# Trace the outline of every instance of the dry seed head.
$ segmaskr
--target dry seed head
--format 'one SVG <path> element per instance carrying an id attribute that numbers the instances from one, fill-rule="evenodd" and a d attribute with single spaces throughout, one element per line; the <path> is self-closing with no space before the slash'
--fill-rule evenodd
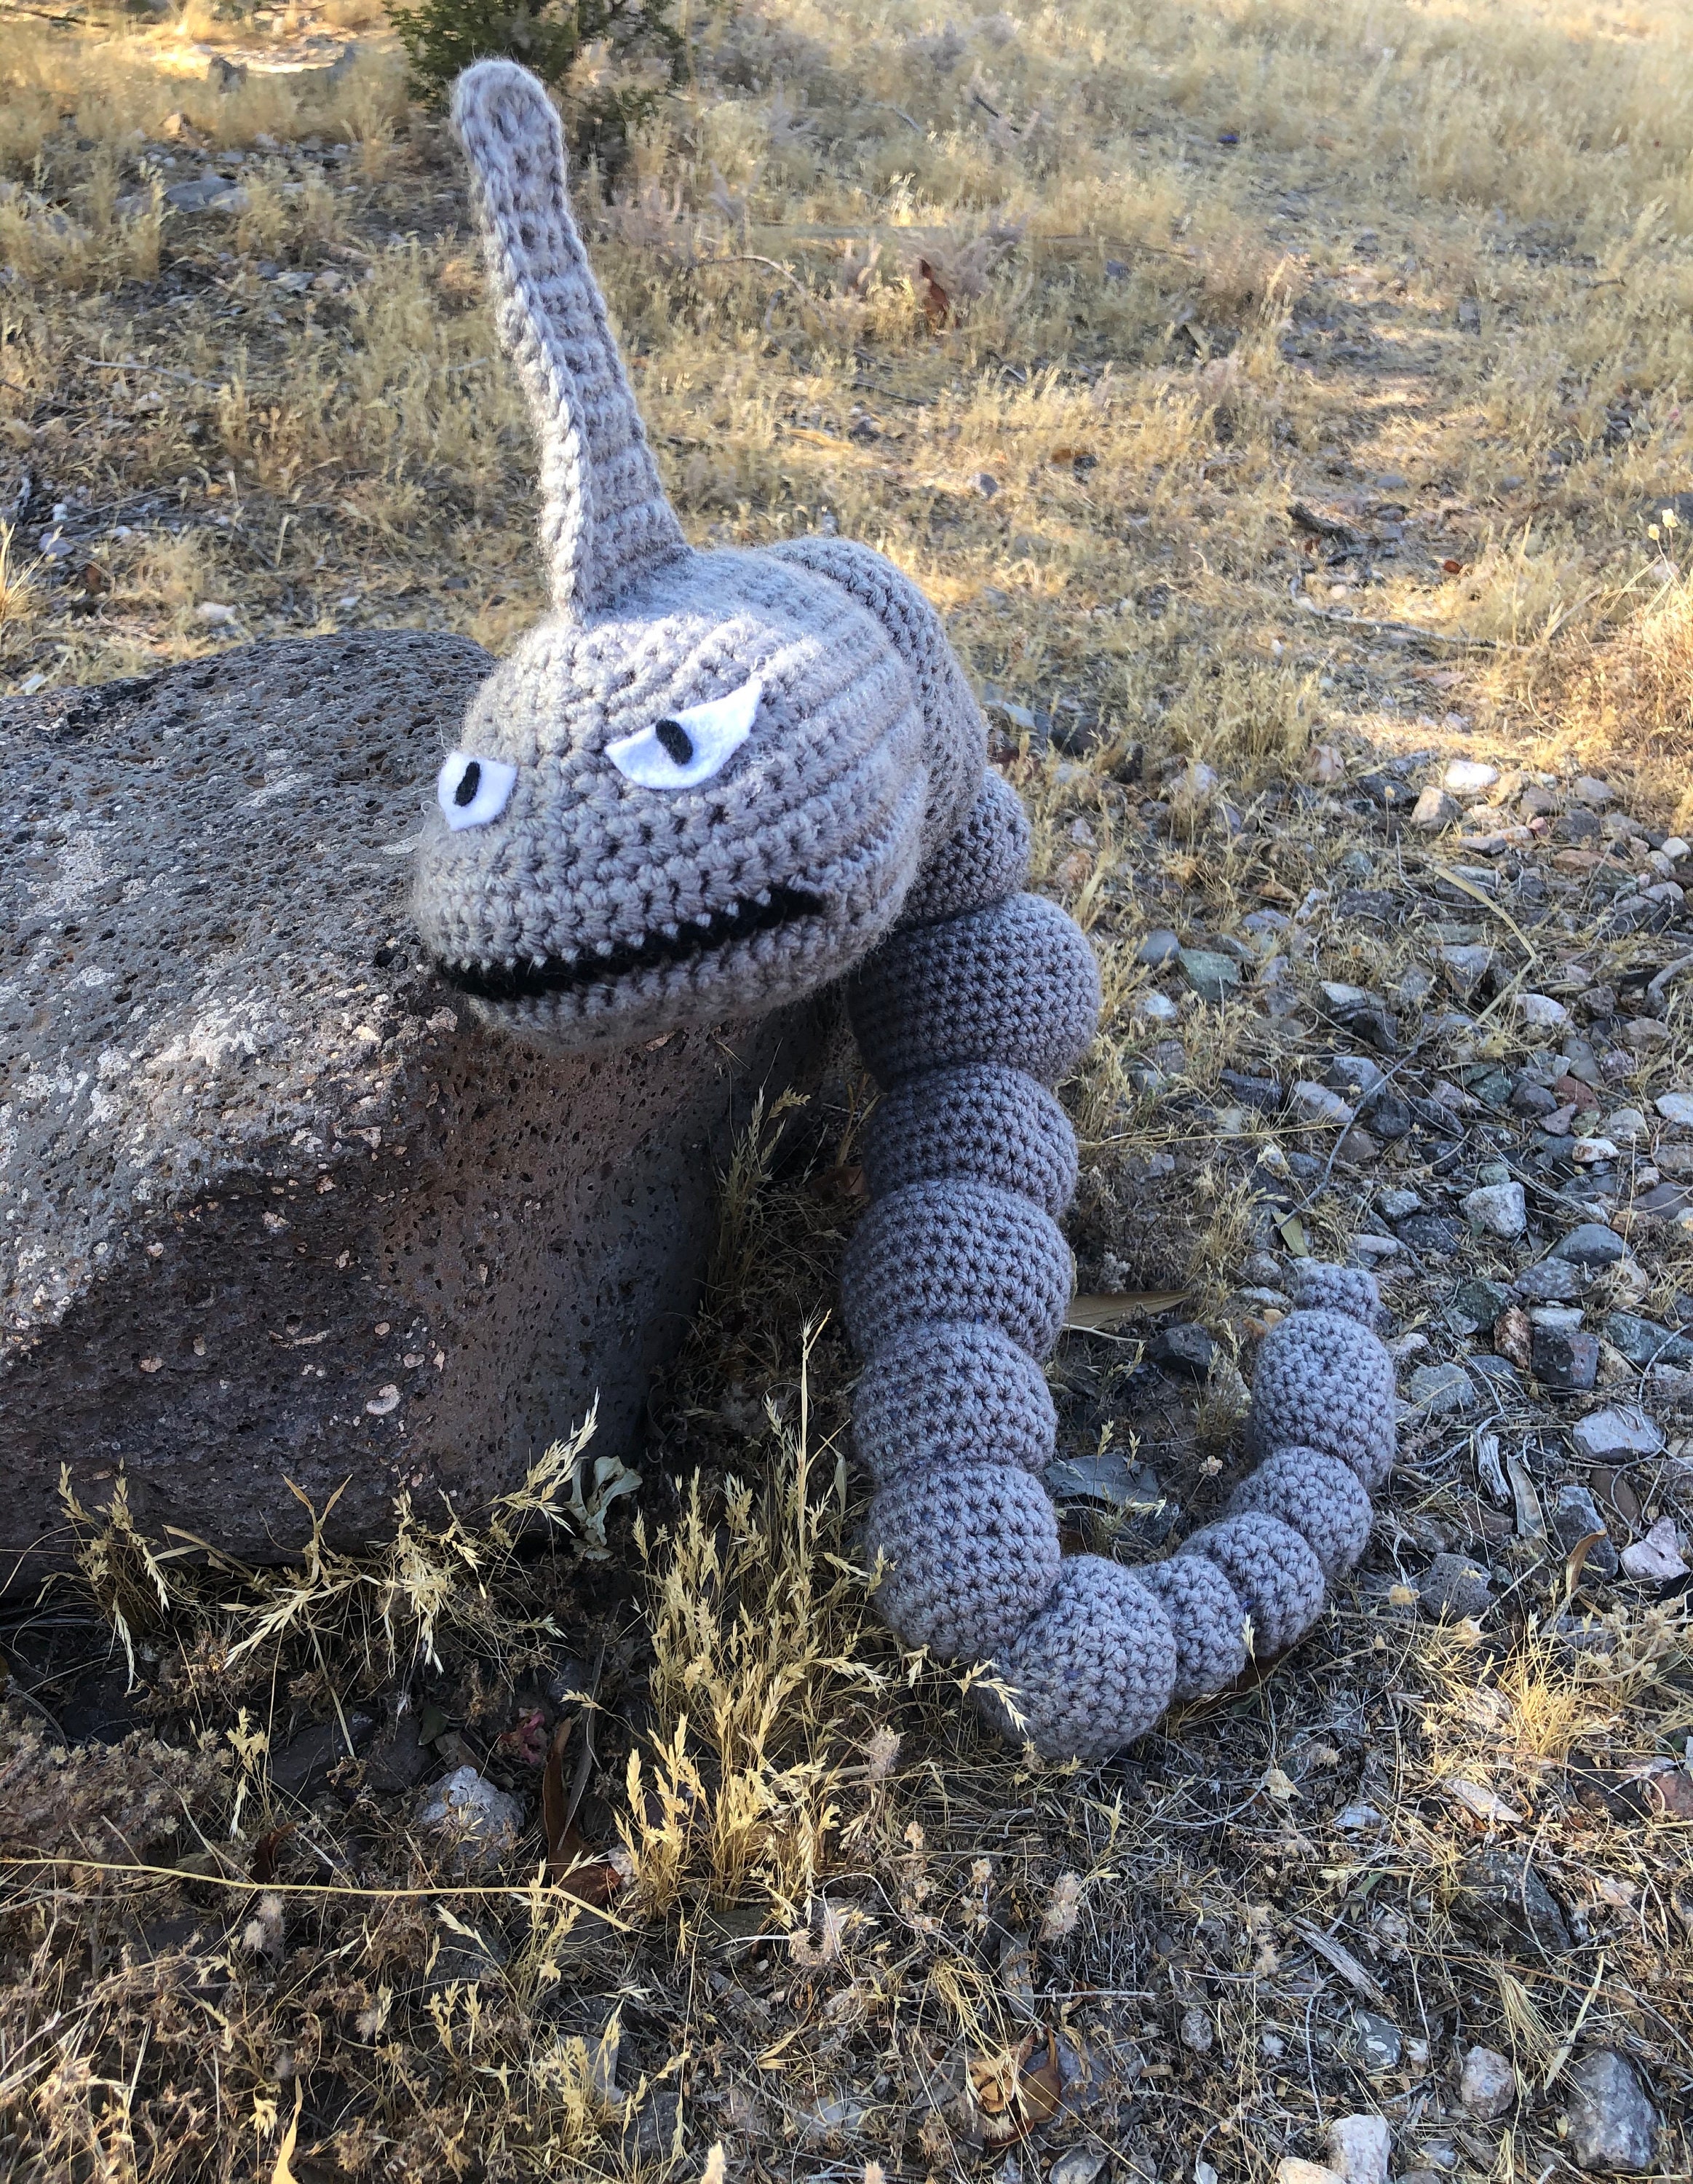
<path id="1" fill-rule="evenodd" d="M 1064 1872 L 1055 1880 L 1040 1925 L 1040 1939 L 1049 1942 L 1063 1939 L 1073 1932 L 1078 1921 L 1083 1883 L 1081 1876 L 1074 1872 Z"/>

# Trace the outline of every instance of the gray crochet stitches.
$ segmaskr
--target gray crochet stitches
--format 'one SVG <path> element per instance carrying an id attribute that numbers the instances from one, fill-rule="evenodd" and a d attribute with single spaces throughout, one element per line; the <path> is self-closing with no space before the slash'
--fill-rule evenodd
<path id="1" fill-rule="evenodd" d="M 501 334 L 522 376 L 541 447 L 543 547 L 554 607 L 476 694 L 419 847 L 416 916 L 443 973 L 482 1012 L 527 1038 L 571 1049 L 615 1045 L 767 1010 L 843 979 L 861 1056 L 883 1095 L 866 1134 L 869 1207 L 843 1267 L 844 1317 L 864 1360 L 853 1430 L 877 1485 L 866 1528 L 886 1618 L 907 1642 L 995 1670 L 983 1703 L 997 1724 L 1053 1758 L 1108 1754 L 1148 1729 L 1167 1705 L 1225 1688 L 1248 1661 L 1295 1643 L 1367 1540 L 1371 1492 L 1393 1458 L 1394 1390 L 1370 1277 L 1345 1268 L 1307 1268 L 1295 1310 L 1261 1345 L 1249 1433 L 1257 1465 L 1221 1517 L 1164 1561 L 1136 1570 L 1093 1555 L 1064 1558 L 1042 1473 L 1053 1456 L 1056 1420 L 1040 1364 L 1058 1337 L 1071 1287 L 1070 1255 L 1056 1222 L 1075 1187 L 1077 1145 L 1051 1089 L 1087 1050 L 1100 1012 L 1100 977 L 1088 939 L 1055 904 L 1027 892 L 1030 828 L 1014 793 L 987 768 L 981 716 L 933 608 L 904 574 L 863 545 L 806 538 L 763 551 L 693 551 L 669 508 L 569 206 L 559 121 L 540 85 L 510 63 L 485 61 L 459 80 L 453 117 L 471 166 Z"/>
<path id="2" fill-rule="evenodd" d="M 574 1049 L 613 1045 L 770 1010 L 841 978 L 893 924 L 915 881 L 982 794 L 986 728 L 933 610 L 903 573 L 866 548 L 839 540 L 801 541 L 771 552 L 690 550 L 666 500 L 569 209 L 559 118 L 537 81 L 510 62 L 484 61 L 455 86 L 454 122 L 470 160 L 502 336 L 519 365 L 541 445 L 543 540 L 555 610 L 521 639 L 473 700 L 419 845 L 415 914 L 443 975 L 477 1007 L 531 1039 Z"/>

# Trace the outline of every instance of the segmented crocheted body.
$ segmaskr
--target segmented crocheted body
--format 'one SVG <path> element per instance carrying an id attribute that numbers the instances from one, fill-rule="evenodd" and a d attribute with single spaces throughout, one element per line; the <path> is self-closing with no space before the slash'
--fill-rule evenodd
<path id="1" fill-rule="evenodd" d="M 1225 1688 L 1247 1663 L 1294 1644 L 1322 1612 L 1327 1581 L 1353 1566 L 1368 1538 L 1371 1496 L 1393 1460 L 1394 1396 L 1391 1362 L 1373 1330 L 1378 1301 L 1373 1278 L 1345 1268 L 1307 1265 L 1295 1308 L 1263 1341 L 1255 1377 L 1250 1444 L 1262 1461 L 1234 1492 L 1223 1519 L 1193 1535 L 1169 1560 L 1132 1568 L 1095 1556 L 1064 1557 L 1042 1472 L 1053 1457 L 1056 1419 L 1040 1364 L 1057 1340 L 1071 1290 L 1071 1257 L 1057 1223 L 1077 1178 L 1075 1137 L 1050 1087 L 1083 1056 L 1094 1033 L 1100 992 L 1086 937 L 1052 904 L 1015 891 L 1027 875 L 1028 827 L 1014 795 L 991 775 L 966 825 L 938 861 L 946 873 L 851 981 L 848 1003 L 862 1060 L 883 1091 L 866 1128 L 865 1168 L 872 1202 L 847 1252 L 842 1284 L 847 1326 L 866 1362 L 853 1412 L 855 1446 L 877 1480 L 866 1543 L 888 1565 L 877 1600 L 899 1635 L 950 1659 L 992 1663 L 1015 1697 L 1016 1719 L 991 1696 L 989 1713 L 1050 1757 L 1105 1755 L 1145 1731 L 1172 1702 Z"/>
<path id="2" fill-rule="evenodd" d="M 569 209 L 558 120 L 537 83 L 509 63 L 481 63 L 459 81 L 454 118 L 471 162 L 503 335 L 525 378 L 543 444 L 543 520 L 556 610 L 488 680 L 437 783 L 438 817 L 420 842 L 416 914 L 443 972 L 478 1008 L 529 1038 L 581 1049 L 767 1009 L 843 978 L 862 1059 L 882 1090 L 864 1150 L 872 1201 L 844 1267 L 844 1318 L 866 1365 L 854 1407 L 855 1440 L 876 1481 L 867 1544 L 888 1565 L 877 1598 L 900 1636 L 954 1659 L 992 1663 L 1016 1709 L 991 1700 L 1001 1725 L 1052 1756 L 1105 1754 L 1144 1732 L 1171 1702 L 1226 1686 L 1248 1659 L 1292 1645 L 1321 1611 L 1326 1582 L 1357 1559 L 1393 1450 L 1393 1386 L 1368 1275 L 1315 1266 L 1260 1353 L 1250 1433 L 1259 1462 L 1228 1509 L 1167 1561 L 1134 1569 L 1092 1555 L 1064 1558 L 1042 1473 L 1054 1454 L 1055 1417 L 1041 1367 L 1061 1331 L 1072 1276 L 1058 1221 L 1077 1179 L 1075 1137 L 1052 1091 L 1094 1037 L 1100 988 L 1090 944 L 1060 908 L 1027 892 L 1029 828 L 1015 794 L 986 766 L 984 724 L 936 615 L 908 578 L 863 546 L 811 538 L 758 553 L 690 550 L 666 499 Z"/>

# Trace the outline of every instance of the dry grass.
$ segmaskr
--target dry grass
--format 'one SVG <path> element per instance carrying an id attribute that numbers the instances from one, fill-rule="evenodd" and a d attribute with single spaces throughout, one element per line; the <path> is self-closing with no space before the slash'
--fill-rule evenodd
<path id="1" fill-rule="evenodd" d="M 1690 1837 L 1646 1784 L 1693 1726 L 1685 1599 L 1591 1585 L 1594 1633 L 1536 1519 L 1568 1467 L 1552 1412 L 1510 1401 L 1485 1437 L 1446 1418 L 1413 1426 L 1365 1569 L 1295 1658 L 1178 1716 L 1110 1768 L 1042 1769 L 986 1739 L 959 1684 L 878 1629 L 844 1426 L 851 1363 L 829 1313 L 866 1090 L 848 1077 L 805 1111 L 772 1102 L 735 1157 L 709 1302 L 658 1405 L 639 1487 L 593 1444 L 564 1451 L 477 1525 L 405 1509 L 381 1553 L 336 1556 L 304 1512 L 296 1562 L 265 1574 L 136 1536 L 120 1502 L 83 1515 L 82 1580 L 17 1618 L 0 1752 L 6 1986 L 0 1992 L 0 2166 L 27 2181 L 339 2178 L 1013 2176 L 1077 2141 L 1142 2178 L 1265 2177 L 1351 2109 L 1389 2115 L 1396 2164 L 1539 2184 L 1568 2170 L 1557 2119 L 1572 2038 L 1630 2052 L 1672 2113 L 1693 2082 Z M 1523 776 L 1603 770 L 1644 821 L 1692 833 L 1693 512 L 1693 46 L 1682 7 L 1570 0 L 1082 0 L 948 20 L 912 4 L 696 8 L 693 75 L 579 202 L 677 503 L 695 538 L 756 542 L 831 521 L 899 559 L 943 606 L 1034 818 L 1039 879 L 1089 927 L 1105 978 L 1106 1034 L 1071 1088 L 1085 1168 L 1072 1228 L 1084 1291 L 1185 1290 L 1221 1347 L 1202 1385 L 1149 1371 L 1133 1331 L 1068 1337 L 1052 1365 L 1066 1455 L 1126 1448 L 1157 1486 L 1077 1528 L 1133 1560 L 1213 1513 L 1239 1471 L 1239 1389 L 1289 1235 L 1344 1253 L 1384 1181 L 1435 1190 L 1441 1143 L 1394 1145 L 1374 1175 L 1334 1156 L 1334 1134 L 1238 1105 L 1223 1073 L 1306 1074 L 1327 979 L 1385 993 L 1422 1041 L 1407 1087 L 1471 1086 L 1534 1051 L 1509 995 L 1622 982 L 1672 944 L 1603 924 L 1616 871 L 1568 877 L 1522 850 L 1540 894 L 1448 877 L 1510 800 L 1432 846 L 1385 823 L 1361 787 L 1394 752 L 1486 756 Z M 526 429 L 485 310 L 459 170 L 362 0 L 251 25 L 200 7 L 156 28 L 0 16 L 0 677 L 7 688 L 109 677 L 260 637 L 377 624 L 454 627 L 498 649 L 538 609 Z M 405 1721 L 429 1731 L 428 1775 L 476 1763 L 536 1803 L 537 1733 L 570 1724 L 581 1851 L 627 1877 L 597 1906 L 546 1876 L 538 1827 L 488 1876 L 458 1872 L 375 1757 Z M 1157 925 L 1239 951 L 1233 997 L 1157 1014 L 1139 943 Z M 1423 996 L 1440 920 L 1501 945 L 1508 991 L 1454 1030 Z M 1497 1847 L 1529 1853 L 1563 1909 L 1567 1953 L 1498 1925 L 1466 1860 Z M 1480 1629 L 1418 1622 L 1411 1584 L 1432 1552 L 1484 1546 L 1503 1596 Z M 217 93 L 192 42 L 231 54 L 341 29 L 362 51 L 337 81 L 262 75 Z M 1512 2054 L 1527 2092 L 1503 2131 L 1455 2113 L 1456 2065 L 1477 2040 Z M 1687 1084 L 1693 982 L 1681 983 L 1618 1100 Z M 1454 1354 L 1442 1279 L 1413 1271 L 1390 1291 L 1407 1361 Z M 1666 1315 L 1693 1281 L 1685 1230 L 1637 1235 L 1646 1291 L 1612 1301 Z M 1401 2063 L 1372 2076 L 1350 2045 L 1362 2002 L 1399 2025 Z M 240 181 L 239 210 L 181 212 L 163 192 L 210 168 Z M 1668 1462 L 1634 1469 L 1635 1529 L 1688 1500 Z M 1331 915 L 1341 886 L 1398 891 L 1388 920 Z M 1535 1184 L 1537 1207 L 1572 1220 L 1571 1184 Z"/>

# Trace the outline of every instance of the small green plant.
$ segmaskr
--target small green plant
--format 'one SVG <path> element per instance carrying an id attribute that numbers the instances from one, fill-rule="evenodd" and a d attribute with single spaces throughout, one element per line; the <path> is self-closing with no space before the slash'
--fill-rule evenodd
<path id="1" fill-rule="evenodd" d="M 538 7 L 522 0 L 420 0 L 416 7 L 388 6 L 389 17 L 410 59 L 414 89 L 432 103 L 443 99 L 456 76 L 477 59 L 497 56 L 515 58 L 553 87 L 561 84 L 582 53 L 603 40 L 618 62 L 658 56 L 677 67 L 685 44 L 672 20 L 675 0 L 542 0 Z M 623 133 L 653 94 L 621 88 L 596 90 L 583 107 L 581 120 L 595 139 Z"/>

